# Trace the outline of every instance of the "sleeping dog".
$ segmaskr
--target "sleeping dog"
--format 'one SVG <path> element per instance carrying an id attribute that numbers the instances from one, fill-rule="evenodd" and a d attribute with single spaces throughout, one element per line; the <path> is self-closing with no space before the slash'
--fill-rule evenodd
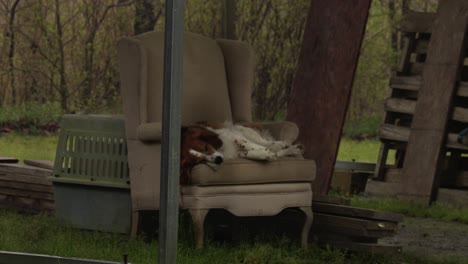
<path id="1" fill-rule="evenodd" d="M 183 127 L 181 135 L 181 162 L 180 166 L 181 180 L 181 184 L 187 184 L 191 169 L 196 165 L 204 163 L 213 168 L 217 167 L 225 160 L 237 158 L 245 158 L 260 161 L 269 161 L 274 160 L 279 157 L 291 156 L 302 157 L 303 149 L 301 145 L 294 145 L 284 141 L 275 140 L 269 135 L 268 131 L 262 131 L 257 127 L 234 124 L 229 122 L 221 123 L 213 123 L 201 122 L 197 126 Z"/>

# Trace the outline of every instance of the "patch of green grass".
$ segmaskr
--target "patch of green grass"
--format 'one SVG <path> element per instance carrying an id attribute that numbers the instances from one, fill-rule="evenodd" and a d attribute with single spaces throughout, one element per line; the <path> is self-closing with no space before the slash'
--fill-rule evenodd
<path id="1" fill-rule="evenodd" d="M 355 140 L 345 137 L 341 139 L 341 140 L 338 152 L 337 160 L 344 161 L 352 161 L 367 162 L 371 162 L 375 163 L 377 160 L 381 142 L 377 140 Z M 394 162 L 394 156 L 392 151 L 389 151 L 389 158 L 386 162 Z"/>
<path id="2" fill-rule="evenodd" d="M 144 240 L 143 238 L 132 240 L 123 235 L 78 230 L 69 227 L 57 221 L 54 217 L 42 215 L 31 216 L 17 214 L 11 211 L 0 210 L 0 250 L 56 255 L 68 257 L 77 257 L 117 261 L 121 261 L 123 254 L 128 253 L 131 263 L 156 263 L 157 255 L 157 242 Z M 191 263 L 195 264 L 214 263 L 239 263 L 252 264 L 275 263 L 328 263 L 332 264 L 357 263 L 448 263 L 436 260 L 432 260 L 405 254 L 401 254 L 388 256 L 363 254 L 347 254 L 346 252 L 329 249 L 322 249 L 312 244 L 308 250 L 300 249 L 297 244 L 286 238 L 272 238 L 267 241 L 258 238 L 253 242 L 242 242 L 236 246 L 218 243 L 208 239 L 205 247 L 201 250 L 194 249 L 190 231 L 187 225 L 182 223 L 179 234 L 178 263 Z"/>
<path id="3" fill-rule="evenodd" d="M 372 137 L 376 137 L 379 126 L 382 124 L 382 116 L 369 116 L 365 118 L 346 122 L 343 128 L 343 134 L 347 137 L 353 138 L 363 136 Z"/>
<path id="4" fill-rule="evenodd" d="M 460 208 L 452 205 L 435 203 L 433 205 L 429 206 L 408 202 L 390 198 L 373 198 L 358 196 L 353 196 L 351 199 L 351 205 L 353 206 L 378 210 L 388 211 L 402 214 L 407 216 L 414 217 L 432 218 L 447 221 L 455 221 L 468 224 L 468 208 Z"/>
<path id="5" fill-rule="evenodd" d="M 55 135 L 51 136 L 34 136 L 20 135 L 13 133 L 0 137 L 0 156 L 12 156 L 17 158 L 21 160 L 28 159 L 37 159 L 54 160 L 56 152 L 56 147 L 58 140 L 58 136 Z"/>

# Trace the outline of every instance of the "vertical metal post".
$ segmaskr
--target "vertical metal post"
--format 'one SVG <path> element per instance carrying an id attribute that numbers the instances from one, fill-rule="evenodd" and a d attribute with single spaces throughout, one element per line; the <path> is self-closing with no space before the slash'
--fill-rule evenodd
<path id="1" fill-rule="evenodd" d="M 162 140 L 161 159 L 161 178 L 159 228 L 159 263 L 164 264 L 169 264 L 176 263 L 178 230 L 178 214 L 179 180 L 181 109 L 180 100 L 181 96 L 183 52 L 184 14 L 184 0 L 166 0 L 165 19 L 164 69 L 163 84 L 164 84 L 163 97 Z"/>

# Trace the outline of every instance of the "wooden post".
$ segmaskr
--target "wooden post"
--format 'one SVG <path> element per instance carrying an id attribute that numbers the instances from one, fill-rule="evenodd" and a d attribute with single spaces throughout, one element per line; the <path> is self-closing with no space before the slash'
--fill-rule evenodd
<path id="1" fill-rule="evenodd" d="M 299 141 L 305 146 L 305 157 L 317 161 L 317 175 L 314 185 L 314 191 L 323 194 L 328 192 L 342 130 L 347 110 L 362 40 L 365 30 L 371 0 L 356 0 L 352 1 L 338 0 L 312 0 L 304 33 L 304 38 L 298 66 L 288 107 L 288 115 L 287 119 L 298 124 L 300 131 Z"/>
<path id="2" fill-rule="evenodd" d="M 440 2 L 437 15 L 432 28 L 432 33 L 422 77 L 422 85 L 419 92 L 406 154 L 403 167 L 402 190 L 400 197 L 413 201 L 425 204 L 429 204 L 435 197 L 439 184 L 439 177 L 445 152 L 444 146 L 445 142 L 448 122 L 450 118 L 456 85 L 459 79 L 462 60 L 465 50 L 465 38 L 467 30 L 468 16 L 468 0 L 445 0 Z"/>

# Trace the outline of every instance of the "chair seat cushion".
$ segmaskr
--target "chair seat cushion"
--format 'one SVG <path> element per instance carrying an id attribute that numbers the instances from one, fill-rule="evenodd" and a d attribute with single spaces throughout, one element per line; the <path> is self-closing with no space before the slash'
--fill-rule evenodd
<path id="1" fill-rule="evenodd" d="M 198 165 L 192 169 L 190 184 L 199 186 L 218 185 L 247 184 L 275 183 L 286 182 L 311 182 L 315 179 L 316 171 L 316 166 L 314 161 L 305 159 L 287 157 L 278 159 L 273 161 L 265 162 L 254 161 L 245 159 L 234 159 L 225 161 L 216 171 L 205 164 Z"/>

